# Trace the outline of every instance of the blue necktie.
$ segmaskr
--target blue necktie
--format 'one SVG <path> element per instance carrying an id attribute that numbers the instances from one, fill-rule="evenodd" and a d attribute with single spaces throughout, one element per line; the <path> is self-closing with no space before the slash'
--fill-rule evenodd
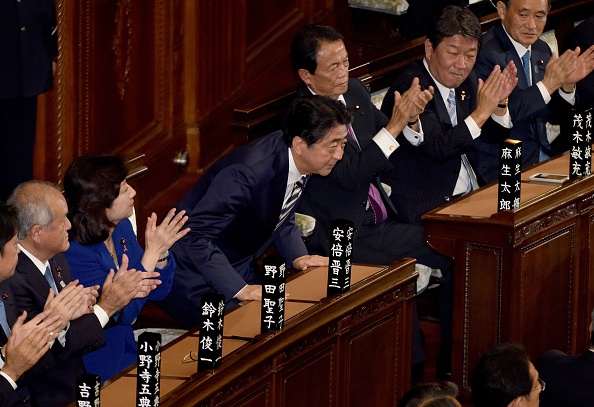
<path id="1" fill-rule="evenodd" d="M 531 86 L 530 64 L 530 50 L 527 50 L 525 54 L 522 57 L 522 61 L 525 75 L 528 86 Z"/>
<path id="2" fill-rule="evenodd" d="M 58 296 L 58 291 L 54 280 L 50 269 L 49 264 L 46 268 L 44 275 L 44 276 L 47 281 L 49 285 L 53 290 L 56 296 L 57 294 Z"/>
<path id="3" fill-rule="evenodd" d="M 462 154 L 461 157 L 462 163 L 468 175 L 468 184 L 467 193 L 473 190 L 478 189 L 478 182 L 475 174 L 466 155 L 467 154 Z M 453 89 L 450 89 L 447 100 L 447 108 L 450 119 L 453 127 L 457 125 L 456 104 L 455 93 Z"/>
<path id="4" fill-rule="evenodd" d="M 4 303 L 0 298 L 0 324 L 2 327 L 7 338 L 9 336 L 11 331 L 8 323 L 5 308 Z"/>

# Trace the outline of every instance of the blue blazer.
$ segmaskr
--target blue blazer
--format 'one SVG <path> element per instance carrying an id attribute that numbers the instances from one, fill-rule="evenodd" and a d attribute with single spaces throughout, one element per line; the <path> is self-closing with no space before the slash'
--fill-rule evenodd
<path id="1" fill-rule="evenodd" d="M 134 338 L 132 325 L 140 313 L 144 305 L 148 299 L 158 301 L 164 298 L 169 292 L 171 288 L 175 266 L 175 261 L 171 255 L 166 268 L 156 270 L 161 274 L 159 279 L 163 282 L 145 298 L 132 300 L 126 307 L 114 315 L 105 329 L 106 347 L 84 356 L 84 363 L 88 373 L 100 374 L 102 383 L 137 361 L 137 345 Z M 103 242 L 88 246 L 84 246 L 72 240 L 69 249 L 65 254 L 72 271 L 73 278 L 79 279 L 84 286 L 98 285 L 102 286 L 107 275 L 111 269 L 117 272 L 117 267 Z M 144 251 L 139 245 L 129 220 L 124 218 L 116 227 L 113 233 L 113 239 L 118 260 L 121 265 L 122 255 L 126 254 L 129 259 L 129 268 L 144 271 L 141 261 Z"/>
<path id="2" fill-rule="evenodd" d="M 434 87 L 436 93 L 420 116 L 425 141 L 418 146 L 414 146 L 403 136 L 398 137 L 399 147 L 389 160 L 395 169 L 382 179 L 392 186 L 391 198 L 401 219 L 406 222 L 420 224 L 421 215 L 451 200 L 461 167 L 461 154 L 475 151 L 475 143 L 466 124 L 462 121 L 475 110 L 477 105 L 478 79 L 475 73 L 471 72 L 468 77 L 456 90 L 456 105 L 458 125 L 453 127 L 446 107 L 434 81 L 425 67 L 422 59 L 412 62 L 404 68 L 401 74 L 386 94 L 381 109 L 386 114 L 391 115 L 394 104 L 394 91 L 402 93 L 409 89 L 414 77 L 418 77 L 422 88 Z M 499 142 L 509 137 L 509 131 L 490 119 L 482 126 L 480 139 L 492 143 Z"/>
<path id="3" fill-rule="evenodd" d="M 95 315 L 85 315 L 75 320 L 71 321 L 66 336 L 66 343 L 64 347 L 56 340 L 50 351 L 46 353 L 34 367 L 18 380 L 18 385 L 25 385 L 29 388 L 32 406 L 64 406 L 74 401 L 76 390 L 76 379 L 80 374 L 85 373 L 82 356 L 104 346 L 105 340 L 102 327 Z M 14 276 L 2 283 L 0 285 L 8 284 L 13 294 L 12 300 L 8 291 L 1 293 L 6 294 L 8 302 L 13 302 L 18 309 L 18 314 L 27 311 L 27 318 L 31 319 L 43 310 L 50 288 L 49 284 L 36 266 L 24 253 L 20 253 Z M 59 292 L 72 280 L 71 272 L 65 258 L 62 254 L 58 254 L 49 260 L 53 276 Z M 9 324 L 13 324 L 9 317 Z"/>
<path id="4" fill-rule="evenodd" d="M 503 68 L 512 60 L 518 69 L 518 84 L 510 96 L 508 106 L 513 124 L 510 137 L 522 141 L 522 168 L 538 163 L 541 148 L 550 156 L 556 155 L 547 139 L 546 123 L 559 124 L 564 115 L 568 115 L 572 106 L 556 92 L 551 97 L 551 101 L 546 105 L 536 84 L 544 78 L 546 66 L 552 54 L 548 45 L 543 40 L 537 40 L 531 47 L 532 86 L 528 87 L 521 60 L 501 24 L 499 24 L 484 34 L 482 44 L 478 54 L 476 63 L 474 68 L 481 79 L 486 79 L 496 64 Z M 478 141 L 476 143 L 478 152 L 473 161 L 474 167 L 485 181 L 489 182 L 497 179 L 499 160 L 499 146 Z"/>
<path id="5" fill-rule="evenodd" d="M 192 230 L 173 246 L 172 250 L 178 262 L 171 293 L 162 304 L 168 312 L 188 327 L 196 326 L 200 319 L 199 310 L 202 296 L 209 291 L 223 293 L 227 302 L 232 302 L 234 295 L 246 285 L 259 283 L 259 273 L 254 261 L 274 242 L 280 254 L 287 258 L 287 264 L 292 267 L 293 260 L 307 254 L 300 232 L 295 223 L 293 213 L 275 230 L 280 215 L 288 177 L 288 146 L 283 139 L 282 132 L 278 131 L 237 148 L 216 162 L 198 181 L 176 206 L 178 210 L 185 209 L 190 217 L 186 225 Z"/>

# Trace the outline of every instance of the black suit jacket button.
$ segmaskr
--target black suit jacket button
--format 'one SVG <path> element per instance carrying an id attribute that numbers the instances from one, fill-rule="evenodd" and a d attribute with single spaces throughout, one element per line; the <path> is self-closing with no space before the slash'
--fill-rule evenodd
<path id="1" fill-rule="evenodd" d="M 361 201 L 360 204 L 361 207 L 365 207 L 367 203 L 366 201 Z"/>

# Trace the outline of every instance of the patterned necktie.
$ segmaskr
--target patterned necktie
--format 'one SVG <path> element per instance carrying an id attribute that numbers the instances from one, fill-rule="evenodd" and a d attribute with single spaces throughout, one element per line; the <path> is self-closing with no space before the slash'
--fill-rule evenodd
<path id="1" fill-rule="evenodd" d="M 279 220 L 275 228 L 275 230 L 280 226 L 294 207 L 304 187 L 307 177 L 303 175 L 301 179 L 294 183 L 293 188 L 289 197 L 286 202 L 283 206 L 280 213 Z"/>
<path id="2" fill-rule="evenodd" d="M 466 154 L 462 154 L 461 158 L 463 167 L 464 167 L 468 175 L 468 187 L 466 193 L 478 189 L 478 182 L 474 171 L 471 166 Z M 447 108 L 449 116 L 453 127 L 457 125 L 456 104 L 455 93 L 453 89 L 450 89 L 447 100 Z"/>
<path id="3" fill-rule="evenodd" d="M 44 275 L 44 276 L 47 281 L 49 285 L 53 290 L 55 295 L 59 294 L 54 280 L 50 269 L 49 264 L 46 268 Z"/>
<path id="4" fill-rule="evenodd" d="M 387 211 L 379 190 L 373 183 L 370 183 L 368 194 L 368 201 L 374 215 L 374 222 L 376 225 L 382 222 L 387 219 Z M 353 129 L 350 125 L 347 128 L 349 136 L 356 142 L 360 149 L 361 148 Z"/>
<path id="5" fill-rule="evenodd" d="M 530 64 L 530 50 L 527 50 L 525 54 L 522 57 L 522 61 L 525 75 L 528 86 L 531 86 Z"/>
<path id="6" fill-rule="evenodd" d="M 0 299 L 0 324 L 2 327 L 7 338 L 10 334 L 11 331 L 8 323 L 6 314 L 5 307 L 3 300 Z"/>

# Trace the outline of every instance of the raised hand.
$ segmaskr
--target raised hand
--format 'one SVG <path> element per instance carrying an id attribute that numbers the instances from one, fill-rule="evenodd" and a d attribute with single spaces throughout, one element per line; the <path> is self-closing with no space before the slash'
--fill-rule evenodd
<path id="1" fill-rule="evenodd" d="M 413 80 L 409 89 L 401 95 L 399 92 L 395 92 L 395 101 L 391 119 L 386 128 L 393 137 L 397 137 L 407 124 L 408 122 L 413 121 L 422 113 L 428 103 L 433 97 L 434 89 L 431 87 L 425 90 L 421 90 L 419 80 L 416 76 Z"/>
<path id="2" fill-rule="evenodd" d="M 50 315 L 50 311 L 45 311 L 38 315 L 26 324 L 23 324 L 26 318 L 27 313 L 25 312 L 19 317 L 13 326 L 12 330 L 4 349 L 6 361 L 2 369 L 3 372 L 9 376 L 15 381 L 25 372 L 38 362 L 39 360 L 50 348 L 49 343 L 52 339 L 48 327 L 52 325 L 49 318 L 45 324 L 39 322 Z M 55 314 L 50 320 L 58 321 L 59 317 Z"/>
<path id="3" fill-rule="evenodd" d="M 80 316 L 77 312 L 87 301 L 84 291 L 84 287 L 78 284 L 79 280 L 74 280 L 67 285 L 57 296 L 54 295 L 54 291 L 50 288 L 48 297 L 44 306 L 44 310 L 50 310 L 53 315 L 59 315 L 60 325 L 58 331 L 63 330 L 70 321 Z"/>
<path id="4" fill-rule="evenodd" d="M 568 83 L 568 79 L 577 68 L 577 56 L 579 53 L 579 46 L 576 50 L 578 54 L 574 51 L 568 50 L 558 57 L 554 52 L 547 65 L 542 82 L 545 86 L 551 95 L 565 84 Z"/>
<path id="5" fill-rule="evenodd" d="M 500 95 L 502 94 L 503 80 L 504 77 L 498 65 L 496 65 L 490 75 L 484 82 L 480 78 L 479 80 L 477 100 L 477 107 L 471 114 L 471 116 L 479 127 L 481 127 L 496 109 L 499 102 Z"/>
<path id="6" fill-rule="evenodd" d="M 104 282 L 101 296 L 98 304 L 110 317 L 118 311 L 124 308 L 132 299 L 146 297 L 150 292 L 152 287 L 161 283 L 152 277 L 158 277 L 159 273 L 155 272 L 149 273 L 138 271 L 134 269 L 128 269 L 128 257 L 124 254 L 122 257 L 122 261 L 117 273 L 111 269 Z M 148 276 L 152 278 L 145 278 Z"/>
<path id="7" fill-rule="evenodd" d="M 99 295 L 98 291 L 100 286 L 96 285 L 89 287 L 85 287 L 83 291 L 84 300 L 81 304 L 79 308 L 75 311 L 72 317 L 72 320 L 76 319 L 83 315 L 90 314 L 94 312 L 93 306 L 97 301 L 98 295 Z"/>
<path id="8" fill-rule="evenodd" d="M 594 70 L 594 45 L 591 45 L 587 50 L 580 54 L 580 48 L 576 46 L 575 52 L 578 56 L 576 60 L 576 68 L 573 72 L 569 74 L 564 83 L 563 87 L 573 88 L 573 85 L 578 82 L 584 78 Z"/>
<path id="9" fill-rule="evenodd" d="M 498 99 L 502 105 L 512 92 L 516 86 L 518 82 L 517 72 L 517 68 L 514 62 L 511 60 L 502 72 L 502 76 L 503 80 L 501 90 Z"/>
<path id="10" fill-rule="evenodd" d="M 183 210 L 176 214 L 176 209 L 172 208 L 163 220 L 157 227 L 157 216 L 153 212 L 147 221 L 145 236 L 145 253 L 142 259 L 142 263 L 146 271 L 154 270 L 159 258 L 165 257 L 168 249 L 176 242 L 189 232 L 189 228 L 181 229 L 188 219 L 188 216 L 184 216 L 187 211 Z"/>

